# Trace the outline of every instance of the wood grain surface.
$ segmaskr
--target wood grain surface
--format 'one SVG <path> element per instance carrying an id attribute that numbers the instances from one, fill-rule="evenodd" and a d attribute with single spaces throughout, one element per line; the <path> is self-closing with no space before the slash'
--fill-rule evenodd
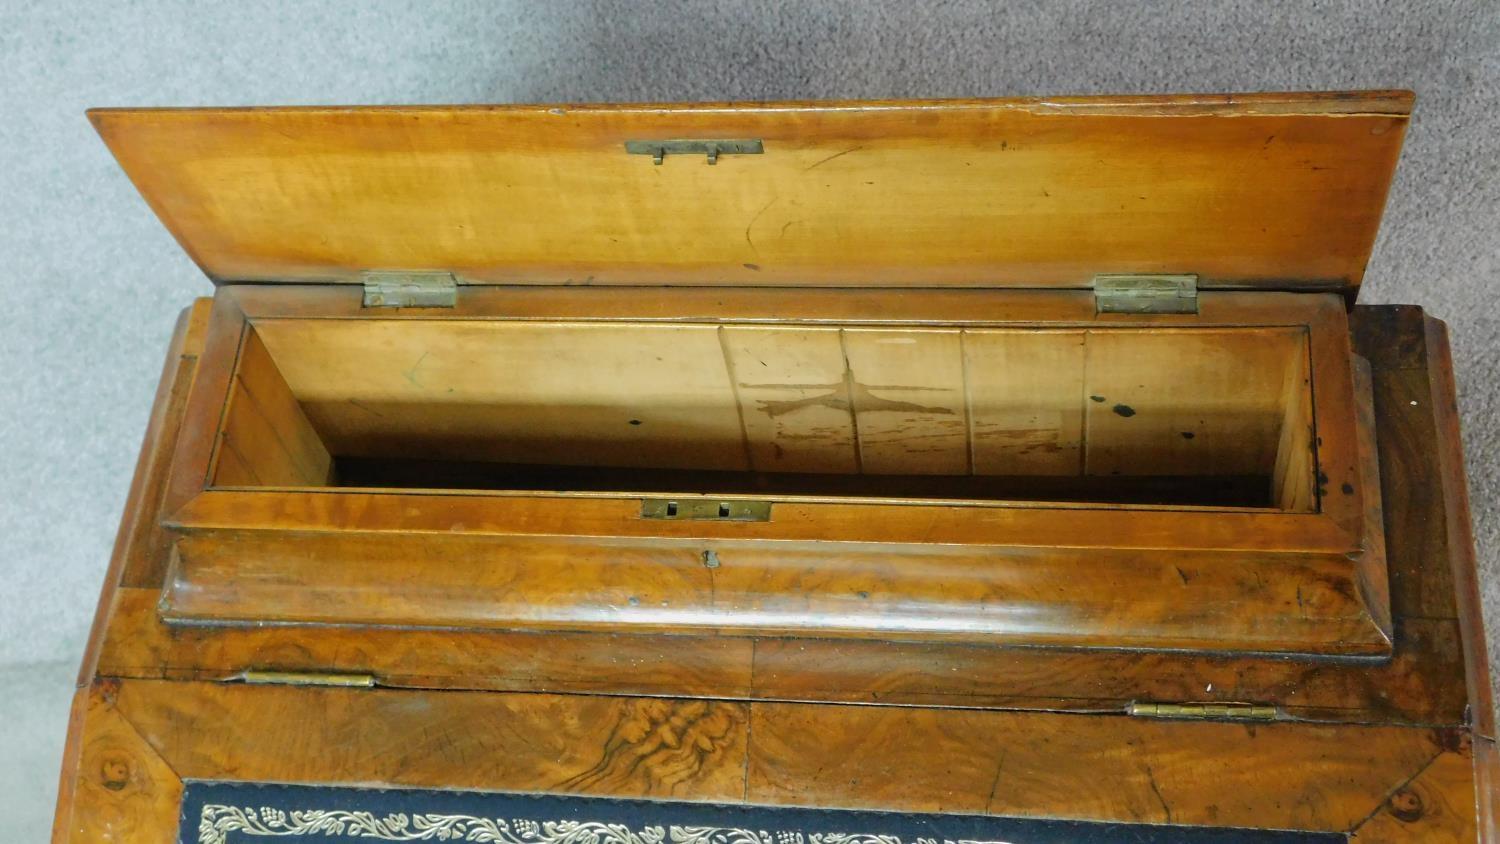
<path id="1" fill-rule="evenodd" d="M 261 777 L 297 781 L 451 785 L 583 793 L 880 808 L 941 808 L 1040 815 L 1354 831 L 1360 841 L 1493 841 L 1498 758 L 1479 707 L 1472 597 L 1456 586 L 1467 578 L 1463 532 L 1449 529 L 1462 487 L 1412 482 L 1453 471 L 1437 445 L 1451 428 L 1441 334 L 1415 309 L 1358 309 L 1355 324 L 1359 349 L 1371 359 L 1378 452 L 1385 498 L 1397 651 L 1388 665 L 1283 660 L 767 638 L 616 636 L 286 627 L 236 630 L 164 626 L 154 610 L 166 546 L 148 516 L 123 533 L 106 599 L 95 671 L 75 705 L 54 841 L 164 841 L 175 827 L 176 790 L 181 777 Z M 149 514 L 171 446 L 169 441 L 202 332 L 188 331 L 159 393 L 157 422 L 143 449 L 133 503 Z M 1192 699 L 1273 701 L 1289 721 L 1257 725 L 1144 721 L 1119 715 L 1123 701 Z M 370 671 L 395 688 L 366 691 L 244 686 L 231 682 L 247 668 Z"/>
<path id="2" fill-rule="evenodd" d="M 1132 700 L 1248 700 L 1275 703 L 1296 717 L 1335 721 L 1458 724 L 1464 719 L 1463 648 L 1448 567 L 1428 564 L 1447 557 L 1442 495 L 1426 487 L 1422 495 L 1388 494 L 1384 518 L 1391 526 L 1392 592 L 1398 612 L 1395 656 L 1388 664 L 1322 662 L 1309 664 L 1251 657 L 1229 660 L 1192 656 L 849 642 L 711 637 L 609 636 L 609 648 L 597 649 L 587 634 L 548 634 L 541 649 L 535 635 L 498 632 L 400 631 L 378 628 L 325 629 L 313 636 L 304 628 L 178 628 L 161 625 L 155 607 L 165 557 L 158 530 L 123 546 L 125 583 L 147 588 L 122 590 L 100 671 L 110 676 L 218 679 L 256 668 L 366 671 L 390 686 L 591 691 L 709 693 L 743 697 L 1116 711 Z M 1411 488 L 1404 479 L 1433 476 L 1442 470 L 1432 452 L 1432 407 L 1378 391 L 1379 455 L 1389 489 Z M 1396 309 L 1358 309 L 1356 324 L 1361 354 L 1371 357 L 1377 384 L 1405 378 L 1428 390 L 1424 345 L 1408 339 L 1422 331 L 1421 316 L 1395 321 Z M 159 442 L 152 466 L 165 462 Z M 440 649 L 444 660 L 427 658 Z"/>
<path id="3" fill-rule="evenodd" d="M 1366 93 L 746 104 L 243 109 L 95 110 L 89 115 L 127 173 L 179 242 L 209 275 L 219 281 L 357 281 L 361 270 L 444 269 L 481 283 L 1084 287 L 1097 272 L 1195 272 L 1214 285 L 1351 289 L 1358 285 L 1371 249 L 1412 102 L 1407 92 Z M 624 150 L 627 140 L 760 138 L 763 155 L 669 156 L 661 166 Z"/>

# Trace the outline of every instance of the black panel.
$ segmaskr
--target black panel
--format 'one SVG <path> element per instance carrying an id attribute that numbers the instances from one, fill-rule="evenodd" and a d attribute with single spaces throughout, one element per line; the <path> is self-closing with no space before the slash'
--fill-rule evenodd
<path id="1" fill-rule="evenodd" d="M 1276 844 L 1298 842 L 1345 842 L 1343 834 L 1267 831 L 1139 824 L 1094 823 L 960 815 L 919 814 L 628 800 L 566 796 L 188 781 L 185 790 L 179 844 L 251 844 L 276 841 L 474 841 L 501 844 L 1065 844 L 1167 844 Z"/>

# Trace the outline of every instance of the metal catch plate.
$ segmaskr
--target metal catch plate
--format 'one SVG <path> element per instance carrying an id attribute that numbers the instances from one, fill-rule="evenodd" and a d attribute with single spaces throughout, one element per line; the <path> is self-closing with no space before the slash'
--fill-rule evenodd
<path id="1" fill-rule="evenodd" d="M 1097 313 L 1197 313 L 1197 275 L 1184 275 L 1101 274 L 1095 276 L 1093 283 Z"/>
<path id="2" fill-rule="evenodd" d="M 626 153 L 651 156 L 654 164 L 661 165 L 666 155 L 691 154 L 705 155 L 709 165 L 716 164 L 719 155 L 738 154 L 763 154 L 763 142 L 759 139 L 668 139 L 664 140 L 630 140 L 625 142 Z"/>
<path id="3" fill-rule="evenodd" d="M 367 308 L 379 307 L 396 308 L 450 308 L 456 306 L 457 292 L 457 279 L 449 272 L 368 272 L 363 275 L 363 306 Z"/>
<path id="4" fill-rule="evenodd" d="M 677 499 L 643 499 L 641 517 L 647 519 L 680 520 L 759 521 L 769 521 L 772 502 L 759 501 L 681 498 Z"/>

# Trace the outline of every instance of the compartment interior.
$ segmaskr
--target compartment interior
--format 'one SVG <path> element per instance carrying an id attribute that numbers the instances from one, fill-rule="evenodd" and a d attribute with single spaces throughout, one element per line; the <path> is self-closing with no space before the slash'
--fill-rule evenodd
<path id="1" fill-rule="evenodd" d="M 653 495 L 798 496 L 982 502 L 1097 502 L 1103 504 L 1266 508 L 1304 512 L 1316 509 L 1316 460 L 1306 328 L 1299 327 L 1190 328 L 1132 327 L 893 327 L 692 323 L 273 318 L 256 320 L 244 338 L 216 451 L 211 484 L 220 487 L 341 487 Z"/>

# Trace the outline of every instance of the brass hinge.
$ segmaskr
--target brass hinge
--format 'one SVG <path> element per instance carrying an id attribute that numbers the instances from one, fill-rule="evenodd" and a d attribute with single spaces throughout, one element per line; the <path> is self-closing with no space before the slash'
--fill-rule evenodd
<path id="1" fill-rule="evenodd" d="M 367 308 L 377 307 L 400 308 L 451 308 L 456 306 L 457 292 L 457 280 L 451 272 L 401 272 L 371 271 L 363 274 L 363 306 Z"/>
<path id="2" fill-rule="evenodd" d="M 1132 703 L 1127 706 L 1127 714 L 1137 717 L 1192 720 L 1263 721 L 1275 721 L 1278 715 L 1277 707 L 1271 705 L 1240 703 Z"/>
<path id="3" fill-rule="evenodd" d="M 251 685 L 327 686 L 340 687 L 372 688 L 376 685 L 374 675 L 359 673 L 280 671 L 249 669 L 234 678 Z"/>
<path id="4" fill-rule="evenodd" d="M 1097 313 L 1197 313 L 1197 275 L 1184 275 L 1100 274 L 1093 278 Z"/>
<path id="5" fill-rule="evenodd" d="M 759 139 L 713 139 L 705 140 L 683 139 L 662 140 L 627 140 L 624 145 L 628 154 L 651 155 L 654 164 L 661 165 L 667 155 L 692 154 L 705 155 L 707 164 L 715 165 L 722 154 L 763 154 L 763 142 Z"/>

